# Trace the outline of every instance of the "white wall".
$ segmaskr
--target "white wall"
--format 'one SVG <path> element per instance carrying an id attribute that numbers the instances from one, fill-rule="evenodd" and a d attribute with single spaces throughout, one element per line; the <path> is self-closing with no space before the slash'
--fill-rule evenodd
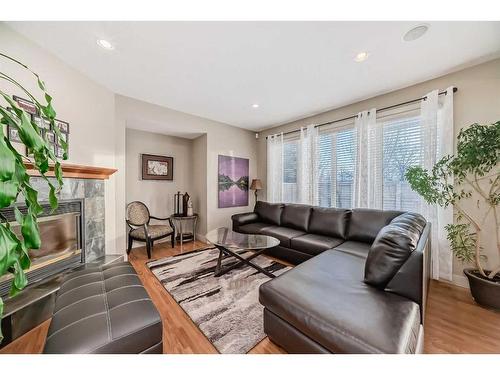
<path id="1" fill-rule="evenodd" d="M 194 202 L 198 201 L 197 191 L 193 191 L 193 140 L 131 129 L 126 129 L 126 164 L 127 168 L 125 189 L 126 193 L 126 202 L 141 201 L 146 204 L 153 216 L 162 217 L 169 217 L 174 211 L 173 203 L 174 195 L 177 191 L 188 192 L 192 197 Z M 141 154 L 149 154 L 173 157 L 173 181 L 149 180 L 142 180 L 142 173 Z"/>
<path id="2" fill-rule="evenodd" d="M 217 208 L 218 154 L 250 158 L 249 169 L 250 179 L 257 177 L 257 162 L 256 141 L 254 133 L 243 129 L 170 109 L 123 96 L 116 95 L 116 109 L 125 120 L 129 128 L 139 123 L 164 124 L 167 129 L 177 128 L 178 132 L 190 137 L 195 138 L 193 151 L 194 155 L 193 164 L 194 177 L 193 182 L 195 188 L 191 191 L 204 192 L 199 198 L 198 202 L 194 209 L 200 213 L 200 231 L 202 235 L 208 231 L 220 226 L 231 226 L 231 214 L 252 210 L 254 205 L 253 194 L 249 193 L 249 205 L 244 207 L 228 208 L 221 209 Z M 129 166 L 127 162 L 127 176 L 129 172 Z"/>
<path id="3" fill-rule="evenodd" d="M 500 58 L 492 61 L 469 68 L 393 92 L 366 100 L 277 127 L 261 132 L 258 143 L 258 173 L 264 184 L 263 198 L 265 196 L 266 166 L 266 142 L 265 137 L 270 134 L 292 130 L 309 124 L 320 123 L 343 118 L 374 107 L 380 108 L 421 97 L 432 90 L 437 89 L 443 90 L 450 86 L 458 86 L 458 92 L 454 94 L 454 111 L 455 139 L 460 129 L 476 122 L 481 123 L 492 123 L 500 120 Z M 488 256 L 487 265 L 490 267 L 500 262 L 496 248 L 494 232 L 494 222 L 490 219 L 485 222 L 484 231 L 484 254 Z M 462 273 L 464 266 L 455 259 L 453 267 L 453 278 L 458 285 L 468 285 Z M 467 208 L 472 209 L 475 217 L 481 222 L 485 212 L 484 207 L 474 208 L 475 200 L 471 200 Z"/>
<path id="4" fill-rule="evenodd" d="M 115 118 L 115 97 L 114 93 L 101 86 L 67 65 L 45 50 L 3 24 L 0 24 L 0 48 L 3 53 L 13 57 L 28 65 L 45 81 L 47 89 L 53 97 L 53 104 L 57 113 L 57 117 L 70 123 L 69 148 L 69 158 L 68 163 L 106 167 L 116 167 L 116 146 L 115 141 L 123 130 L 116 127 Z M 120 252 L 116 246 L 116 204 L 115 200 L 116 186 L 116 176 L 112 176 L 105 184 L 106 236 L 106 253 L 111 254 Z M 11 75 L 33 93 L 40 94 L 35 80 L 23 69 L 18 68 L 4 59 L 0 59 L 1 71 Z M 27 97 L 22 92 L 15 90 L 4 81 L 0 81 L 0 88 L 10 94 L 16 94 L 22 97 Z"/>
<path id="5" fill-rule="evenodd" d="M 192 189 L 195 194 L 194 206 L 199 215 L 197 232 L 199 236 L 202 237 L 207 233 L 207 168 L 207 135 L 205 134 L 193 140 L 193 185 Z"/>

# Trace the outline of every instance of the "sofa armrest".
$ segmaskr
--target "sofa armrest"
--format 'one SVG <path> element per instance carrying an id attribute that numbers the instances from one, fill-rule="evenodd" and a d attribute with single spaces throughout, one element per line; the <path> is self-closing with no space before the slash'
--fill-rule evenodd
<path id="1" fill-rule="evenodd" d="M 252 212 L 248 212 L 246 213 L 236 214 L 231 217 L 233 224 L 233 228 L 237 228 L 242 225 L 253 223 L 258 221 L 259 217 L 256 213 Z"/>

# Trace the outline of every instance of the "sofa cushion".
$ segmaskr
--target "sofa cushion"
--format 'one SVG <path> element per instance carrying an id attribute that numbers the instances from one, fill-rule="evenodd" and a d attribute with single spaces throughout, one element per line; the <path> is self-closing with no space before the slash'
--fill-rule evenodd
<path id="1" fill-rule="evenodd" d="M 380 231 L 372 245 L 366 260 L 364 280 L 367 283 L 383 290 L 416 248 L 421 234 L 426 224 L 426 220 L 421 215 L 413 213 L 405 213 L 393 219 L 390 224 L 386 226 Z"/>
<path id="2" fill-rule="evenodd" d="M 279 259 L 292 264 L 297 265 L 310 259 L 314 256 L 303 252 L 292 249 L 288 247 L 284 247 L 279 245 L 278 246 L 268 249 L 263 253 L 265 254 Z"/>
<path id="3" fill-rule="evenodd" d="M 315 255 L 319 254 L 324 251 L 332 248 L 341 244 L 343 241 L 342 239 L 338 238 L 329 237 L 316 234 L 305 234 L 305 235 L 297 237 L 291 239 L 291 248 L 308 254 Z"/>
<path id="4" fill-rule="evenodd" d="M 271 312 L 320 345 L 333 353 L 414 353 L 417 348 L 417 339 L 420 322 L 420 314 L 418 304 L 406 298 L 394 294 L 381 291 L 363 282 L 364 266 L 365 259 L 334 250 L 328 250 L 272 280 L 261 285 L 259 295 L 260 302 Z"/>
<path id="5" fill-rule="evenodd" d="M 371 246 L 368 244 L 363 242 L 353 241 L 345 241 L 339 245 L 334 248 L 334 250 L 336 250 L 349 254 L 360 257 L 366 259 L 370 250 Z"/>
<path id="6" fill-rule="evenodd" d="M 306 234 L 305 232 L 290 228 L 286 227 L 272 226 L 274 227 L 269 227 L 263 228 L 260 232 L 260 234 L 267 235 L 271 236 L 280 240 L 280 245 L 285 247 L 290 248 L 290 242 L 292 238 L 300 236 Z"/>
<path id="7" fill-rule="evenodd" d="M 403 213 L 399 211 L 389 211 L 370 209 L 353 209 L 349 223 L 349 226 L 347 238 L 348 240 L 365 242 L 371 244 L 374 240 L 381 229 L 388 224 L 397 216 Z"/>
<path id="8" fill-rule="evenodd" d="M 351 213 L 351 210 L 333 208 L 312 207 L 311 217 L 309 223 L 308 233 L 312 233 L 345 239 L 347 234 L 347 228 Z"/>
<path id="9" fill-rule="evenodd" d="M 260 234 L 261 230 L 265 228 L 279 227 L 268 223 L 259 222 L 248 224 L 247 224 L 239 226 L 238 231 L 242 233 L 249 234 Z"/>
<path id="10" fill-rule="evenodd" d="M 274 204 L 262 201 L 257 201 L 255 206 L 254 211 L 259 217 L 261 221 L 275 225 L 281 225 L 281 215 L 283 207 L 283 204 L 279 203 Z"/>
<path id="11" fill-rule="evenodd" d="M 245 213 L 235 214 L 231 216 L 232 222 L 238 226 L 252 223 L 260 221 L 259 220 L 259 216 L 254 212 L 247 212 Z"/>
<path id="12" fill-rule="evenodd" d="M 297 229 L 302 231 L 307 232 L 308 230 L 309 221 L 312 207 L 307 205 L 291 204 L 286 204 L 282 210 L 281 219 L 281 225 L 291 228 Z"/>

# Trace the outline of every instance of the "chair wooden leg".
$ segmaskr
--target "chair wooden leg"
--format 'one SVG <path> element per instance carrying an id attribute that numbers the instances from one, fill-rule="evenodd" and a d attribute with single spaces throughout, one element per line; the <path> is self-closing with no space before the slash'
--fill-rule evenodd
<path id="1" fill-rule="evenodd" d="M 129 234 L 128 238 L 128 242 L 127 255 L 131 253 L 130 252 L 132 248 L 133 240 L 131 236 Z"/>
<path id="2" fill-rule="evenodd" d="M 173 233 L 171 236 L 171 245 L 173 249 L 175 246 L 175 237 Z"/>
<path id="3" fill-rule="evenodd" d="M 146 242 L 146 247 L 147 251 L 148 259 L 151 259 L 151 255 L 152 245 L 150 240 L 148 239 Z"/>

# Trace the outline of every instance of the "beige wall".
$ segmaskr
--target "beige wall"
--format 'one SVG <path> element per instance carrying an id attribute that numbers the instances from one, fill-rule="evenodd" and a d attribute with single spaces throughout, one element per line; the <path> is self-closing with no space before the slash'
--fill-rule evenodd
<path id="1" fill-rule="evenodd" d="M 196 210 L 199 215 L 197 232 L 203 236 L 207 233 L 208 222 L 207 215 L 208 210 L 207 207 L 207 135 L 205 134 L 193 140 L 193 184 L 192 189 L 195 196 L 193 203 Z"/>
<path id="2" fill-rule="evenodd" d="M 257 177 L 257 157 L 255 133 L 225 124 L 134 99 L 116 95 L 116 110 L 125 121 L 129 129 L 138 123 L 164 124 L 165 128 L 176 129 L 185 136 L 195 138 L 193 149 L 193 189 L 187 189 L 191 191 L 203 192 L 193 208 L 200 213 L 200 232 L 203 236 L 207 231 L 220 226 L 231 226 L 230 218 L 232 214 L 245 212 L 253 209 L 253 194 L 249 193 L 249 205 L 244 207 L 218 209 L 217 204 L 217 178 L 218 166 L 217 162 L 218 154 L 249 158 L 250 179 Z M 126 175 L 129 175 L 129 166 L 127 162 Z"/>
<path id="3" fill-rule="evenodd" d="M 258 147 L 258 173 L 266 187 L 266 143 L 265 136 L 276 133 L 296 129 L 312 123 L 320 123 L 343 118 L 374 107 L 379 108 L 420 97 L 434 89 L 445 89 L 452 85 L 458 87 L 458 91 L 454 97 L 454 112 L 455 138 L 461 128 L 476 122 L 481 123 L 490 123 L 500 120 L 500 58 L 492 61 L 466 69 L 428 81 L 406 88 L 346 106 L 274 128 L 263 131 L 259 134 Z M 486 220 L 484 231 L 485 235 L 484 252 L 488 257 L 488 265 L 491 266 L 500 262 L 497 254 L 494 237 L 494 227 L 493 222 L 490 218 Z M 455 260 L 453 270 L 455 282 L 462 285 L 467 285 L 462 274 L 463 265 Z M 472 201 L 471 206 L 477 219 L 485 215 L 484 209 L 474 209 Z M 265 191 L 261 195 L 265 197 Z"/>
<path id="4" fill-rule="evenodd" d="M 13 57 L 30 66 L 45 81 L 48 91 L 53 97 L 53 104 L 57 113 L 57 117 L 70 123 L 69 150 L 69 163 L 95 166 L 110 167 L 116 167 L 115 152 L 116 145 L 115 140 L 121 130 L 115 128 L 115 106 L 114 93 L 99 85 L 77 71 L 73 69 L 45 50 L 4 25 L 0 23 L 0 48 L 2 52 Z M 115 231 L 116 225 L 116 204 L 115 200 L 116 182 L 116 177 L 112 176 L 105 184 L 105 203 L 106 253 L 112 254 L 117 252 Z M 16 67 L 1 58 L 1 70 L 15 78 L 33 93 L 39 94 L 37 83 L 25 70 Z M 22 97 L 27 97 L 23 93 L 14 89 L 4 81 L 0 81 L 0 88 L 10 94 L 16 94 Z"/>
<path id="5" fill-rule="evenodd" d="M 159 217 L 168 217 L 173 213 L 174 209 L 173 201 L 176 191 L 187 192 L 192 196 L 194 202 L 198 200 L 193 189 L 193 141 L 188 139 L 141 131 L 126 128 L 126 164 L 127 168 L 125 189 L 126 193 L 126 202 L 141 201 L 147 205 L 152 215 Z M 150 154 L 174 157 L 174 181 L 142 180 L 141 154 Z"/>

